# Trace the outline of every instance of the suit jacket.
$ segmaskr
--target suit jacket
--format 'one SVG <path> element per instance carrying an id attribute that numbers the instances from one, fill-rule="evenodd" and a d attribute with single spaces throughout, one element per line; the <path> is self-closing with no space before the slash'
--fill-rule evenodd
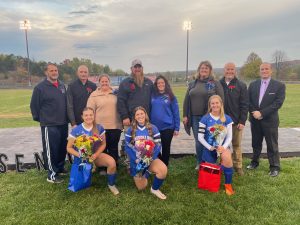
<path id="1" fill-rule="evenodd" d="M 274 128 L 279 126 L 279 121 L 278 110 L 282 105 L 285 99 L 285 84 L 273 79 L 271 79 L 269 84 L 263 97 L 260 106 L 259 103 L 259 98 L 261 82 L 261 79 L 257 79 L 251 83 L 248 90 L 249 100 L 249 114 L 250 114 L 249 118 L 250 122 L 260 122 L 266 127 L 274 127 Z M 263 120 L 256 120 L 252 115 L 252 111 L 258 111 L 262 114 Z"/>

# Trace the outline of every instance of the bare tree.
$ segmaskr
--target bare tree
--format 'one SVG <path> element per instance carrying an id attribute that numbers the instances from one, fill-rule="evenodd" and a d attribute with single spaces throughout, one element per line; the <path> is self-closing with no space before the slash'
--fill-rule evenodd
<path id="1" fill-rule="evenodd" d="M 279 78 L 284 76 L 281 75 L 283 75 L 282 73 L 284 69 L 284 63 L 287 59 L 286 53 L 284 51 L 280 50 L 276 50 L 272 55 L 272 61 L 274 62 L 276 71 L 276 79 L 280 79 Z"/>

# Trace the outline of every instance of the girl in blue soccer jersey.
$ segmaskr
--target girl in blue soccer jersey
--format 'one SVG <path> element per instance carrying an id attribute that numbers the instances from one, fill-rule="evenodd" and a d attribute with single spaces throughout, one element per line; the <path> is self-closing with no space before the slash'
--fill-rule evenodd
<path id="1" fill-rule="evenodd" d="M 233 195 L 234 193 L 232 188 L 233 164 L 231 156 L 232 152 L 229 148 L 229 146 L 232 140 L 232 125 L 233 121 L 229 116 L 224 113 L 223 102 L 220 96 L 214 95 L 209 98 L 208 105 L 208 114 L 202 117 L 199 123 L 199 129 L 198 138 L 201 144 L 203 144 L 205 148 L 202 155 L 202 161 L 212 163 L 217 163 L 218 154 L 220 154 L 221 162 L 221 167 L 224 173 L 225 179 L 225 190 L 227 195 Z M 221 143 L 217 143 L 216 138 L 212 137 L 217 135 L 216 129 L 219 129 L 217 125 L 224 125 L 220 128 L 225 135 Z"/>
<path id="2" fill-rule="evenodd" d="M 90 136 L 96 134 L 100 136 L 103 141 L 101 143 L 90 158 L 94 161 L 95 165 L 98 166 L 107 167 L 107 174 L 108 186 L 110 190 L 114 195 L 118 195 L 119 192 L 115 185 L 116 173 L 116 164 L 114 159 L 109 155 L 102 152 L 105 150 L 106 146 L 105 132 L 104 128 L 100 125 L 95 123 L 94 112 L 92 108 L 87 107 L 83 109 L 82 115 L 83 123 L 79 125 L 72 129 L 71 133 L 69 134 L 67 148 L 68 153 L 72 154 L 75 158 L 74 162 L 78 161 L 81 156 L 80 152 L 76 151 L 74 148 L 74 142 L 77 137 L 84 134 Z"/>
<path id="3" fill-rule="evenodd" d="M 161 149 L 160 138 L 160 134 L 156 126 L 150 124 L 148 115 L 146 111 L 143 107 L 137 107 L 134 111 L 134 117 L 131 124 L 126 133 L 125 138 L 126 145 L 125 150 L 129 156 L 130 162 L 130 173 L 134 180 L 136 186 L 138 190 L 142 190 L 146 188 L 148 183 L 148 178 L 151 172 L 155 174 L 153 183 L 150 192 L 156 196 L 160 199 L 166 199 L 166 197 L 159 189 L 162 185 L 166 177 L 167 173 L 167 166 L 157 157 Z M 138 167 L 142 159 L 138 150 L 135 144 L 141 140 L 153 140 L 155 144 L 153 151 L 152 160 L 148 168 L 147 168 L 141 173 L 139 172 Z"/>

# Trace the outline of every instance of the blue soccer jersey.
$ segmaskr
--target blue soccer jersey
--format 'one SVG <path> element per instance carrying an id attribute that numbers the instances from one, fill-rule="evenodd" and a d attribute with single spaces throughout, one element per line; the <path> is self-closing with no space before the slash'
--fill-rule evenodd
<path id="1" fill-rule="evenodd" d="M 224 141 L 220 144 L 226 148 L 230 145 L 232 137 L 232 135 L 228 135 L 228 133 L 232 134 L 232 126 L 233 122 L 231 118 L 227 115 L 225 113 L 225 122 L 222 122 L 219 117 L 217 118 L 211 115 L 212 114 L 208 114 L 204 116 L 200 119 L 199 126 L 199 133 L 200 133 L 204 134 L 204 138 L 205 142 L 203 144 L 200 139 L 198 140 L 204 145 L 204 149 L 202 155 L 202 160 L 206 162 L 215 163 L 217 159 L 217 152 L 216 150 L 212 151 L 209 150 L 211 146 L 214 146 L 214 138 L 212 138 L 212 133 L 211 135 L 210 128 L 212 127 L 216 124 L 224 125 L 227 129 L 227 134 L 224 140 Z"/>
<path id="2" fill-rule="evenodd" d="M 144 126 L 137 126 L 137 129 L 135 133 L 134 141 L 141 140 L 152 140 L 155 142 L 155 146 L 152 159 L 156 159 L 161 149 L 160 140 L 160 134 L 157 127 L 155 125 L 151 125 L 153 134 L 152 137 L 149 134 L 148 129 Z M 132 139 L 132 129 L 133 128 L 129 127 L 125 135 L 125 139 L 126 145 L 125 149 L 127 154 L 129 155 L 130 161 L 130 171 L 132 176 L 135 176 L 136 174 L 135 168 L 136 164 L 135 160 L 138 159 L 138 155 L 139 155 L 134 146 L 135 145 L 131 143 Z"/>
<path id="3" fill-rule="evenodd" d="M 86 134 L 84 135 L 92 136 L 93 134 L 92 128 L 88 129 L 84 127 L 83 123 L 79 125 L 72 129 L 71 134 L 70 132 L 69 137 L 73 138 L 77 138 L 76 137 Z M 98 135 L 102 137 L 105 133 L 105 129 L 101 126 L 103 125 L 97 124 L 97 128 L 99 133 L 100 134 Z"/>

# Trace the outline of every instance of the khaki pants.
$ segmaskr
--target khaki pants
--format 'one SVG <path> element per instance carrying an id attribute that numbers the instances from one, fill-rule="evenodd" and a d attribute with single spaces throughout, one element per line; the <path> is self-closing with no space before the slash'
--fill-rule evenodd
<path id="1" fill-rule="evenodd" d="M 233 135 L 232 141 L 233 153 L 233 164 L 234 168 L 242 168 L 242 154 L 241 143 L 243 130 L 239 130 L 237 127 L 237 125 L 233 125 L 232 127 Z"/>

